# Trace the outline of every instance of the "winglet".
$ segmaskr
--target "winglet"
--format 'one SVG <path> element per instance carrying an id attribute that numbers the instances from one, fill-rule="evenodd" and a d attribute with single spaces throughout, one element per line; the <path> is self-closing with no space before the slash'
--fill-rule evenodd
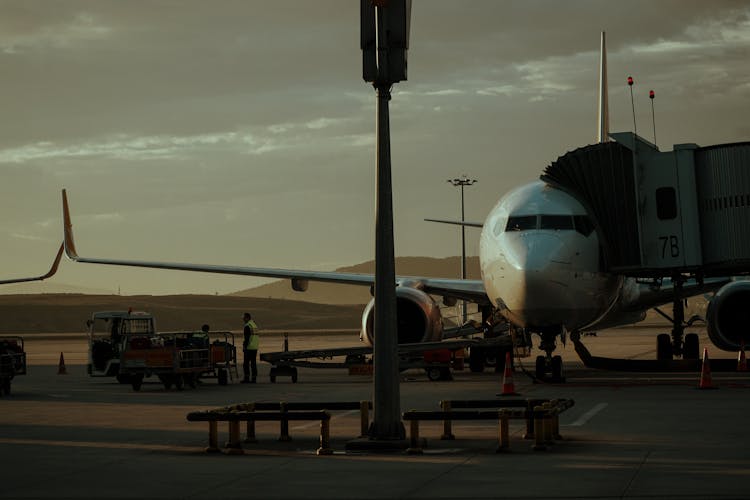
<path id="1" fill-rule="evenodd" d="M 609 120 L 608 97 L 607 65 L 606 48 L 606 38 L 605 33 L 603 30 L 601 34 L 600 59 L 599 76 L 598 116 L 597 131 L 597 143 L 600 143 L 609 141 Z"/>
<path id="2" fill-rule="evenodd" d="M 71 221 L 67 197 L 65 188 L 62 190 L 63 212 L 64 240 L 63 247 L 68 258 L 72 260 L 78 260 L 78 256 L 75 247 Z"/>
<path id="3" fill-rule="evenodd" d="M 43 280 L 48 278 L 54 275 L 57 271 L 59 264 L 61 260 L 64 248 L 64 243 L 61 243 L 60 247 L 58 251 L 55 259 L 49 271 L 44 275 L 38 278 L 39 280 Z"/>
<path id="4" fill-rule="evenodd" d="M 41 276 L 28 278 L 21 278 L 6 280 L 0 280 L 0 284 L 6 284 L 26 282 L 33 281 L 40 281 L 48 278 L 54 275 L 58 268 L 62 255 L 64 247 L 64 244 L 61 244 L 55 259 L 49 271 L 45 274 Z"/>

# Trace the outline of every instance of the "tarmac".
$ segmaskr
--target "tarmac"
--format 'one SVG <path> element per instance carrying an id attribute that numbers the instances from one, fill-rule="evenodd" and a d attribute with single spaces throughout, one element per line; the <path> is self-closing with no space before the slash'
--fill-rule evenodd
<path id="1" fill-rule="evenodd" d="M 523 369 L 533 370 L 533 358 L 517 360 L 512 382 L 519 398 L 573 399 L 576 404 L 560 415 L 560 439 L 543 451 L 533 451 L 534 441 L 524 439 L 525 423 L 511 420 L 509 449 L 497 454 L 498 424 L 493 421 L 452 422 L 455 440 L 441 440 L 442 422 L 423 422 L 419 428 L 426 447 L 420 456 L 397 452 L 346 452 L 347 443 L 360 437 L 359 411 L 333 411 L 330 426 L 332 455 L 318 456 L 320 422 L 289 422 L 290 442 L 279 441 L 279 422 L 256 423 L 257 444 L 243 444 L 243 454 L 207 453 L 208 424 L 185 420 L 189 412 L 254 401 L 356 401 L 372 399 L 372 376 L 348 374 L 344 369 L 300 369 L 297 384 L 285 376 L 270 384 L 267 364 L 261 362 L 258 384 L 218 385 L 216 379 L 206 379 L 195 389 L 167 390 L 156 380 L 147 379 L 138 393 L 112 379 L 90 378 L 85 372 L 86 341 L 71 338 L 37 340 L 25 335 L 30 372 L 13 380 L 11 396 L 0 398 L 0 498 L 51 499 L 79 498 L 200 499 L 204 498 L 409 499 L 491 498 L 530 499 L 612 498 L 749 499 L 750 375 L 746 372 L 712 372 L 712 390 L 698 390 L 701 373 L 631 373 L 585 369 L 569 344 L 561 348 L 568 380 L 563 384 L 534 383 Z M 424 372 L 412 370 L 401 373 L 401 409 L 438 410 L 440 399 L 502 399 L 503 373 L 454 371 L 452 381 L 429 381 Z M 595 355 L 646 359 L 655 355 L 655 329 L 632 328 L 607 331 L 582 340 Z M 291 348 L 307 348 L 325 343 L 339 346 L 345 341 L 339 336 L 297 334 L 289 339 Z M 707 345 L 712 356 L 727 359 L 737 356 L 711 348 L 702 331 L 701 346 Z M 265 337 L 260 349 L 275 350 L 278 338 Z M 219 423 L 219 443 L 227 440 L 227 424 Z M 60 352 L 65 356 L 67 374 L 58 374 Z"/>

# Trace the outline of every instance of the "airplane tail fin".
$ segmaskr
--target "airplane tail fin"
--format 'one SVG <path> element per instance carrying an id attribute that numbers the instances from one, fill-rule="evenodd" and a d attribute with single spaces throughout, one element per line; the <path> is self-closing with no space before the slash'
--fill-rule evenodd
<path id="1" fill-rule="evenodd" d="M 607 67 L 606 46 L 606 36 L 604 31 L 601 31 L 601 38 L 599 74 L 598 116 L 597 131 L 597 143 L 600 143 L 609 141 L 609 120 L 608 97 Z"/>
<path id="2" fill-rule="evenodd" d="M 70 260 L 78 260 L 78 256 L 76 251 L 75 246 L 70 215 L 67 197 L 65 188 L 62 191 L 63 213 L 64 241 L 63 245 L 67 256 Z"/>

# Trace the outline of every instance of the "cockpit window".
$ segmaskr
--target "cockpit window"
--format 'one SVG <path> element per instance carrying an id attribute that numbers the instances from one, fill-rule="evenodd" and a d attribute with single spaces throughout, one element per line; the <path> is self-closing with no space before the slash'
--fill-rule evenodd
<path id="1" fill-rule="evenodd" d="M 529 216 L 513 216 L 509 217 L 506 227 L 506 231 L 520 231 L 536 229 L 536 222 L 537 217 L 534 215 Z"/>
<path id="2" fill-rule="evenodd" d="M 573 218 L 569 215 L 541 215 L 540 229 L 545 230 L 574 230 Z"/>
<path id="3" fill-rule="evenodd" d="M 594 230 L 594 225 L 590 218 L 585 215 L 528 215 L 524 216 L 513 216 L 509 217 L 504 231 L 523 231 L 536 229 L 557 231 L 566 230 L 574 230 L 583 235 L 588 237 Z M 498 233 L 500 227 L 496 227 L 494 232 Z"/>

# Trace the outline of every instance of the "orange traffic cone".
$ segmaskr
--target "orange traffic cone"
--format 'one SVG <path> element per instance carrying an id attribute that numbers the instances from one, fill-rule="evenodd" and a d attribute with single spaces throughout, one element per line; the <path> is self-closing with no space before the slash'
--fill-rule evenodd
<path id="1" fill-rule="evenodd" d="M 745 351 L 744 341 L 742 341 L 740 347 L 740 351 L 738 356 L 738 360 L 737 371 L 741 371 L 743 372 L 748 371 L 746 358 Z"/>
<path id="2" fill-rule="evenodd" d="M 63 353 L 61 351 L 60 356 L 58 368 L 58 375 L 68 374 L 67 373 L 65 365 Z"/>
<path id="3" fill-rule="evenodd" d="M 700 381 L 698 387 L 700 389 L 715 389 L 716 387 L 712 385 L 712 380 L 711 378 L 710 365 L 707 347 L 704 347 L 702 363 L 702 368 Z"/>
<path id="4" fill-rule="evenodd" d="M 512 372 L 511 361 L 511 353 L 508 351 L 506 354 L 505 366 L 503 378 L 502 393 L 498 394 L 501 396 L 512 396 L 519 395 L 515 391 Z"/>

